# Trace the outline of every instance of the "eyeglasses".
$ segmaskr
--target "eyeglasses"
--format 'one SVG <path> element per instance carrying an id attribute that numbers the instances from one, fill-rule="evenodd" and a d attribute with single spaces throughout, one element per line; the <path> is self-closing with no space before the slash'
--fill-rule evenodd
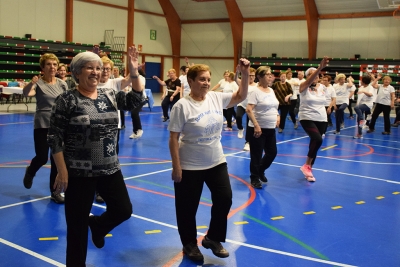
<path id="1" fill-rule="evenodd" d="M 86 70 L 90 72 L 96 71 L 97 72 L 101 72 L 102 70 L 102 68 L 100 67 L 96 67 L 88 66 L 84 68 L 86 69 Z"/>
<path id="2" fill-rule="evenodd" d="M 111 70 L 111 68 L 103 68 L 102 71 L 105 72 L 110 72 Z"/>

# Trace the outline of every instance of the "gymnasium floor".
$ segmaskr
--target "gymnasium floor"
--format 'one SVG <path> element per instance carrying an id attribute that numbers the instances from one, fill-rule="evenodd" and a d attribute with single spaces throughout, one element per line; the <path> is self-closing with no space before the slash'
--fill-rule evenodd
<path id="1" fill-rule="evenodd" d="M 236 125 L 233 132 L 223 132 L 222 143 L 226 154 L 233 192 L 233 205 L 229 216 L 227 241 L 224 245 L 230 251 L 230 257 L 225 259 L 216 258 L 210 251 L 200 247 L 205 257 L 204 266 L 231 266 L 400 266 L 400 179 L 399 172 L 400 158 L 399 129 L 393 127 L 391 136 L 382 136 L 383 120 L 379 117 L 375 133 L 365 135 L 361 141 L 351 138 L 355 132 L 355 120 L 346 119 L 345 128 L 339 136 L 327 134 L 314 167 L 315 183 L 308 183 L 298 168 L 305 162 L 309 140 L 302 128 L 295 130 L 288 120 L 283 134 L 277 134 L 278 144 L 278 155 L 270 169 L 266 172 L 269 182 L 260 190 L 253 189 L 249 184 L 249 152 L 243 151 L 244 139 L 238 139 Z M 161 107 L 155 107 L 151 112 L 146 107 L 141 114 L 144 132 L 143 138 L 137 140 L 129 139 L 132 129 L 130 117 L 126 118 L 126 129 L 122 131 L 120 142 L 120 161 L 133 206 L 132 217 L 110 233 L 103 250 L 96 249 L 89 241 L 87 266 L 122 266 L 198 266 L 182 255 L 180 242 L 176 227 L 173 185 L 170 177 L 171 165 L 169 152 L 167 123 L 161 123 Z M 33 186 L 29 191 L 23 187 L 22 182 L 25 168 L 34 155 L 33 140 L 33 104 L 29 104 L 29 112 L 23 112 L 23 105 L 12 107 L 14 113 L 0 112 L 0 267 L 31 266 L 37 267 L 54 266 L 64 266 L 66 249 L 64 207 L 50 201 L 48 186 L 49 167 L 42 168 L 35 177 Z M 199 240 L 206 233 L 210 215 L 210 194 L 205 186 L 197 217 Z M 94 203 L 92 213 L 98 214 L 104 211 L 104 205 Z"/>

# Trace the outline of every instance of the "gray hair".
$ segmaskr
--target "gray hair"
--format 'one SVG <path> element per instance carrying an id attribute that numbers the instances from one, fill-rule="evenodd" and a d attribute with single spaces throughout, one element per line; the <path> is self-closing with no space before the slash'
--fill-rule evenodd
<path id="1" fill-rule="evenodd" d="M 305 76 L 308 77 L 308 76 L 311 70 L 312 71 L 316 71 L 317 69 L 313 67 L 311 67 L 307 69 L 305 73 Z"/>
<path id="2" fill-rule="evenodd" d="M 76 55 L 72 60 L 70 64 L 70 69 L 72 78 L 78 83 L 79 83 L 79 79 L 75 76 L 82 73 L 82 70 L 85 65 L 89 62 L 94 62 L 98 63 L 102 68 L 103 64 L 99 56 L 96 54 L 92 52 L 86 51 L 88 52 L 82 52 Z"/>

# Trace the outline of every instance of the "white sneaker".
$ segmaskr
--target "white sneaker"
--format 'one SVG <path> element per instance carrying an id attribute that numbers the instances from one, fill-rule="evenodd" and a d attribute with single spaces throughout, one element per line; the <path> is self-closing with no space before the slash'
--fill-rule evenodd
<path id="1" fill-rule="evenodd" d="M 137 138 L 137 135 L 134 133 L 128 137 L 131 139 Z"/>
<path id="2" fill-rule="evenodd" d="M 250 151 L 250 147 L 248 142 L 246 142 L 244 147 L 243 150 L 246 151 Z"/>
<path id="3" fill-rule="evenodd" d="M 322 134 L 322 138 L 325 138 L 325 134 Z"/>
<path id="4" fill-rule="evenodd" d="M 369 121 L 372 119 L 372 115 L 371 114 L 367 115 L 367 116 L 366 120 Z"/>
<path id="5" fill-rule="evenodd" d="M 141 129 L 139 129 L 136 134 L 136 138 L 140 138 L 143 134 L 143 130 Z"/>
<path id="6" fill-rule="evenodd" d="M 344 123 L 341 123 L 340 127 L 342 130 L 345 126 Z"/>
<path id="7" fill-rule="evenodd" d="M 243 134 L 244 130 L 242 129 L 241 131 L 239 128 L 238 134 L 238 138 L 243 138 Z"/>

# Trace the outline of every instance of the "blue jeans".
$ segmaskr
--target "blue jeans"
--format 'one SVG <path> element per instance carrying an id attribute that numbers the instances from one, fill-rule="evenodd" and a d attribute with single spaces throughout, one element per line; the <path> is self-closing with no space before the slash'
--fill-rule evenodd
<path id="1" fill-rule="evenodd" d="M 363 114 L 366 112 L 370 112 L 370 108 L 366 105 L 364 104 L 360 104 L 362 105 L 357 105 L 354 109 L 357 115 L 357 125 L 359 125 L 360 121 L 363 120 L 364 120 L 364 118 Z M 358 134 L 362 135 L 362 128 L 358 127 Z"/>
<path id="2" fill-rule="evenodd" d="M 337 105 L 337 109 L 335 113 L 336 117 L 336 132 L 340 132 L 340 127 L 342 122 L 343 124 L 344 120 L 344 111 L 348 106 L 348 104 L 346 103 L 344 103 L 340 105 Z"/>

